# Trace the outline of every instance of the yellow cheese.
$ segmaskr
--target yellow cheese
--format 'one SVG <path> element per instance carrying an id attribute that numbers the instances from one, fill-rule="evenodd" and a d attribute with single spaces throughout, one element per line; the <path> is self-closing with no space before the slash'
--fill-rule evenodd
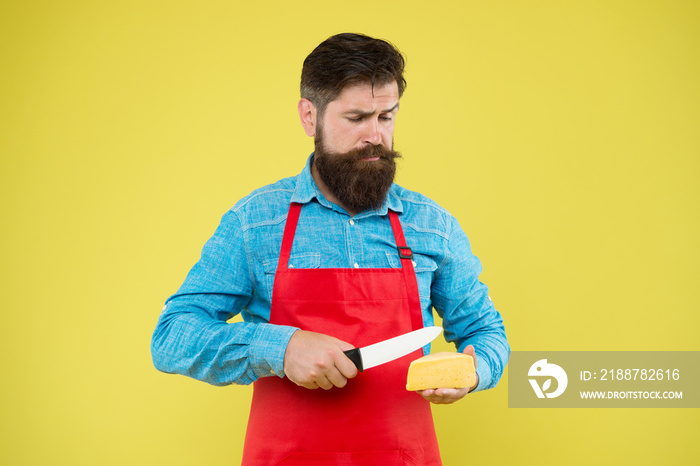
<path id="1" fill-rule="evenodd" d="M 473 386 L 476 381 L 475 370 L 472 357 L 463 353 L 437 352 L 415 360 L 411 363 L 408 372 L 406 389 L 410 391 L 439 388 L 460 388 Z"/>

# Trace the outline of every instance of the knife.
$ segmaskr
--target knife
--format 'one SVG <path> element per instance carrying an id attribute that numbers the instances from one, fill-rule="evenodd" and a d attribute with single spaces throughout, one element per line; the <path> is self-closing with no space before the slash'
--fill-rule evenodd
<path id="1" fill-rule="evenodd" d="M 345 355 L 352 360 L 360 372 L 367 369 L 389 362 L 412 352 L 426 345 L 436 338 L 443 331 L 442 327 L 435 326 L 431 326 L 420 329 L 392 338 L 367 346 L 344 351 Z"/>

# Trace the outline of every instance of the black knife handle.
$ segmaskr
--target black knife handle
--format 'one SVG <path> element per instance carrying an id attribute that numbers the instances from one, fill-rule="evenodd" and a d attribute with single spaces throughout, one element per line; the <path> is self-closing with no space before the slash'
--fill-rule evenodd
<path id="1" fill-rule="evenodd" d="M 354 348 L 350 350 L 344 351 L 344 353 L 355 365 L 360 372 L 363 372 L 363 364 L 362 359 L 359 348 Z"/>

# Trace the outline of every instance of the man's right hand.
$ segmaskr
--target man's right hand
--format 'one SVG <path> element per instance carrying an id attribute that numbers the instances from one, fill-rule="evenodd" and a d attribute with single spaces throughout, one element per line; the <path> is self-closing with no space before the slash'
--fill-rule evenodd
<path id="1" fill-rule="evenodd" d="M 353 345 L 328 335 L 308 331 L 298 330 L 293 333 L 286 349 L 284 360 L 284 370 L 286 377 L 296 384 L 309 389 L 315 389 L 319 387 L 327 390 L 333 387 L 345 387 L 348 378 L 356 377 L 358 371 L 354 363 L 342 352 L 354 348 Z"/>

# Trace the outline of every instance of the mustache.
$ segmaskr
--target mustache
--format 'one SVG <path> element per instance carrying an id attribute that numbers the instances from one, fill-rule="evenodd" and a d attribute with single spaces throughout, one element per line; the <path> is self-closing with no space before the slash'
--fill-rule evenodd
<path id="1" fill-rule="evenodd" d="M 397 158 L 401 158 L 401 154 L 399 152 L 388 149 L 384 145 L 378 144 L 380 145 L 370 145 L 351 151 L 347 153 L 348 158 L 352 160 L 359 161 L 366 158 L 376 157 L 387 160 L 393 160 Z"/>

